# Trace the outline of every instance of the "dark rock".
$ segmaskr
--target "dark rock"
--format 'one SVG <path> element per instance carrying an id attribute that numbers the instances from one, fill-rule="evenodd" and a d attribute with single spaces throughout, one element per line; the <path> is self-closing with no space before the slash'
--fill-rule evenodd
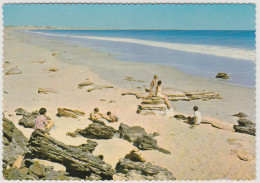
<path id="1" fill-rule="evenodd" d="M 131 161 L 138 162 L 145 162 L 145 160 L 141 155 L 139 152 L 139 150 L 132 150 L 130 153 L 125 156 L 125 159 L 130 159 Z"/>
<path id="2" fill-rule="evenodd" d="M 100 124 L 101 123 L 93 123 L 88 126 L 88 127 L 83 130 L 79 130 L 78 133 L 83 136 L 86 137 L 90 138 L 103 139 L 109 139 L 113 138 L 114 134 L 118 131 L 113 128 L 113 127 Z"/>
<path id="3" fill-rule="evenodd" d="M 176 115 L 173 117 L 179 120 L 188 120 L 188 116 L 187 118 L 186 116 L 177 114 L 178 115 Z"/>
<path id="4" fill-rule="evenodd" d="M 148 162 L 136 162 L 132 161 L 129 159 L 120 159 L 116 166 L 116 169 L 117 173 L 121 173 L 125 175 L 126 179 L 131 176 L 131 174 L 139 175 L 140 176 L 141 175 L 144 180 L 176 180 L 176 179 L 171 172 L 170 172 L 166 169 L 152 164 Z"/>
<path id="5" fill-rule="evenodd" d="M 70 145 L 70 147 L 76 148 L 84 152 L 88 152 L 92 153 L 95 149 L 95 147 L 99 144 L 95 141 L 91 140 L 88 139 L 86 144 L 82 144 L 78 146 L 74 146 Z"/>
<path id="6" fill-rule="evenodd" d="M 151 135 L 154 137 L 161 135 L 157 132 L 155 132 Z"/>
<path id="7" fill-rule="evenodd" d="M 136 140 L 137 138 L 147 134 L 144 128 L 143 128 L 139 126 L 133 126 L 131 127 L 125 124 L 121 123 L 119 127 L 119 130 L 120 138 L 122 138 L 130 142 L 132 142 Z"/>
<path id="8" fill-rule="evenodd" d="M 40 178 L 44 177 L 45 175 L 45 166 L 39 163 L 40 162 L 36 162 L 30 166 L 28 172 L 29 170 L 29 174 L 31 175 L 35 175 Z"/>
<path id="9" fill-rule="evenodd" d="M 12 169 L 4 169 L 3 171 L 3 175 L 6 180 L 39 180 L 39 178 L 35 175 L 30 175 L 21 173 L 16 169 L 10 170 Z"/>
<path id="10" fill-rule="evenodd" d="M 86 180 L 97 181 L 102 180 L 102 179 L 99 175 L 95 174 L 91 174 L 90 176 L 85 178 Z"/>
<path id="11" fill-rule="evenodd" d="M 41 114 L 39 114 L 39 111 L 34 111 L 31 113 L 28 112 L 22 108 L 19 108 L 15 110 L 16 114 L 17 115 L 21 115 L 23 116 L 22 119 L 20 119 L 18 124 L 24 126 L 26 128 L 33 128 L 35 127 L 36 117 Z M 48 120 L 52 119 L 50 117 L 46 116 L 46 119 Z"/>
<path id="12" fill-rule="evenodd" d="M 256 136 L 254 135 L 256 135 L 256 131 L 255 127 L 256 127 L 255 123 L 254 123 L 249 120 L 242 118 L 238 120 L 238 124 L 240 125 L 234 125 L 233 127 L 235 130 L 235 132 L 244 133 L 248 134 Z"/>
<path id="13" fill-rule="evenodd" d="M 3 118 L 3 158 L 2 156 L 3 164 L 3 168 L 6 168 L 7 165 L 12 166 L 15 161 L 19 155 L 25 155 L 28 151 L 26 145 L 28 141 L 28 139 L 24 136 L 20 130 L 16 128 L 12 121 L 8 120 L 7 118 Z"/>
<path id="14" fill-rule="evenodd" d="M 248 116 L 244 113 L 242 112 L 240 112 L 231 116 L 236 116 L 240 118 L 244 118 Z"/>
<path id="15" fill-rule="evenodd" d="M 28 144 L 28 148 L 33 156 L 40 159 L 43 159 L 59 163 L 65 166 L 67 171 L 72 175 L 80 178 L 84 178 L 91 175 L 91 173 L 98 175 L 104 180 L 111 180 L 114 173 L 114 171 L 110 165 L 101 160 L 97 157 L 88 152 L 84 152 L 77 148 L 66 145 L 63 143 L 58 141 L 51 137 L 45 135 L 36 130 L 32 134 Z"/>
<path id="16" fill-rule="evenodd" d="M 229 76 L 225 73 L 218 73 L 216 76 L 216 78 L 227 79 L 229 79 Z"/>
<path id="17" fill-rule="evenodd" d="M 170 154 L 170 152 L 169 151 L 159 147 L 157 144 L 157 140 L 152 137 L 154 136 L 148 135 L 144 135 L 142 136 L 137 138 L 134 142 L 134 144 L 138 149 L 143 150 L 157 150 L 161 152 L 166 154 Z"/>

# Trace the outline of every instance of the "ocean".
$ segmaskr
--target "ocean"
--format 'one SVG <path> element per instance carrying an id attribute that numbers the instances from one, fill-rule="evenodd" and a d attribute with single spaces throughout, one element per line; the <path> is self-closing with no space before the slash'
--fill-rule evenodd
<path id="1" fill-rule="evenodd" d="M 99 51 L 110 53 L 117 58 L 123 61 L 140 62 L 167 65 L 175 68 L 185 73 L 190 75 L 214 79 L 218 72 L 225 72 L 230 76 L 230 80 L 216 80 L 216 82 L 221 82 L 249 87 L 255 87 L 255 31 L 225 31 L 203 30 L 199 31 L 181 30 L 33 30 L 26 32 L 34 35 L 56 39 L 60 39 L 72 44 L 76 44 L 81 47 L 92 47 Z"/>

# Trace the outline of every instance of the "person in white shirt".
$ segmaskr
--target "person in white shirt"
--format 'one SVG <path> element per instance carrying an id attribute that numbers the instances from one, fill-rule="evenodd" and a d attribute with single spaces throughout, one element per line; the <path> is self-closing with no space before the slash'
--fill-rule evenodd
<path id="1" fill-rule="evenodd" d="M 191 122 L 193 124 L 192 127 L 194 127 L 200 124 L 201 122 L 201 113 L 198 111 L 198 107 L 196 106 L 193 107 L 194 113 L 194 117 L 190 119 L 192 119 Z"/>

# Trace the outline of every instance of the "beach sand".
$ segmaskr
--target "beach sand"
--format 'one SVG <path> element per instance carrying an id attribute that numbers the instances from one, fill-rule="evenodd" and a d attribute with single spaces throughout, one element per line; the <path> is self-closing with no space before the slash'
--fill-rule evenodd
<path id="1" fill-rule="evenodd" d="M 86 138 L 81 137 L 73 138 L 65 134 L 86 127 L 92 122 L 88 119 L 88 115 L 96 106 L 104 113 L 111 111 L 120 117 L 119 123 L 108 124 L 117 129 L 121 122 L 131 126 L 137 125 L 144 128 L 148 133 L 159 132 L 160 136 L 156 137 L 159 146 L 170 151 L 170 155 L 153 150 L 141 151 L 143 156 L 146 160 L 169 170 L 179 180 L 211 180 L 216 179 L 251 180 L 256 178 L 255 161 L 255 136 L 248 135 L 215 128 L 208 124 L 202 124 L 191 130 L 190 125 L 169 117 L 157 115 L 142 115 L 136 114 L 137 107 L 141 101 L 134 96 L 124 96 L 120 94 L 132 88 L 139 87 L 143 88 L 148 87 L 154 74 L 158 74 L 163 83 L 163 88 L 166 87 L 188 91 L 202 90 L 218 92 L 223 99 L 217 100 L 202 101 L 200 100 L 171 102 L 176 108 L 176 114 L 182 113 L 192 115 L 192 109 L 194 105 L 198 106 L 204 118 L 216 118 L 220 121 L 231 125 L 236 124 L 238 118 L 231 116 L 239 112 L 243 112 L 249 115 L 248 119 L 255 121 L 255 89 L 238 86 L 229 85 L 212 80 L 186 75 L 175 69 L 170 67 L 153 64 L 128 62 L 115 59 L 111 54 L 98 51 L 92 48 L 82 48 L 75 44 L 70 45 L 58 40 L 34 37 L 18 32 L 13 28 L 4 28 L 4 62 L 11 62 L 4 67 L 4 72 L 16 66 L 23 73 L 16 75 L 3 75 L 3 111 L 7 118 L 13 121 L 18 128 L 29 138 L 33 130 L 19 125 L 18 121 L 22 116 L 15 116 L 15 109 L 21 107 L 30 112 L 43 107 L 47 108 L 47 114 L 55 123 L 55 129 L 51 131 L 51 136 L 60 141 L 70 145 L 79 145 L 86 142 Z M 109 140 L 94 140 L 99 143 L 93 154 L 104 156 L 104 161 L 115 167 L 117 162 L 130 151 L 137 148 L 127 141 L 115 137 Z M 83 111 L 87 114 L 77 119 L 57 117 L 57 108 L 68 108 Z M 114 86 L 114 88 L 87 92 L 86 88 L 79 89 L 78 84 L 86 81 L 86 78 L 98 85 L 107 85 Z M 241 151 L 246 151 L 251 161 L 243 161 L 236 154 Z M 39 88 L 49 88 L 58 92 L 56 93 L 42 94 L 37 92 Z M 123 79 L 128 76 L 145 82 L 131 82 Z M 58 68 L 58 72 L 50 72 L 49 68 Z M 231 144 L 232 138 L 236 142 Z M 46 61 L 42 64 L 38 61 Z"/>

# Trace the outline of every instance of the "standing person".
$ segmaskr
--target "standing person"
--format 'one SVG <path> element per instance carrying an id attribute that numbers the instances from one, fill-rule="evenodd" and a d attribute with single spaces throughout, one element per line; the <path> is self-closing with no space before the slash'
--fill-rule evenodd
<path id="1" fill-rule="evenodd" d="M 113 114 L 109 111 L 107 113 L 107 117 L 101 114 L 102 118 L 106 119 L 107 121 L 111 123 L 114 122 L 118 122 L 119 118 L 119 117 Z"/>
<path id="2" fill-rule="evenodd" d="M 46 115 L 47 111 L 45 108 L 41 108 L 39 111 L 40 115 L 39 114 L 36 118 L 35 129 L 37 130 L 41 130 L 45 133 L 48 133 L 51 128 L 53 127 L 54 123 L 54 122 L 49 121 L 46 119 Z"/>
<path id="3" fill-rule="evenodd" d="M 162 81 L 158 81 L 157 84 L 156 90 L 155 94 L 156 96 L 164 99 L 165 103 L 166 104 L 168 109 L 172 109 L 172 108 L 171 104 L 170 104 L 167 96 L 162 93 L 162 87 L 161 89 Z"/>
<path id="4" fill-rule="evenodd" d="M 200 124 L 201 122 L 201 114 L 198 110 L 198 108 L 199 107 L 195 106 L 193 108 L 194 114 L 194 116 L 195 117 L 191 118 L 191 123 L 193 124 L 192 127 L 194 127 Z"/>
<path id="5" fill-rule="evenodd" d="M 152 97 L 153 93 L 153 88 L 155 87 L 157 79 L 158 79 L 158 76 L 156 75 L 154 75 L 154 77 L 150 84 L 150 89 L 148 97 Z"/>

